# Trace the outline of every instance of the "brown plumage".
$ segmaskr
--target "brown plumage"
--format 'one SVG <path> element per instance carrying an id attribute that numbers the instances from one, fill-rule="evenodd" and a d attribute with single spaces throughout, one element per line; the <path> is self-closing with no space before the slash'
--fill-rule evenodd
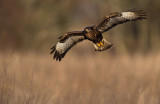
<path id="1" fill-rule="evenodd" d="M 119 24 L 121 24 L 130 21 L 134 21 L 139 20 L 146 19 L 146 12 L 145 12 L 142 10 L 130 10 L 126 12 L 118 13 L 119 12 L 112 13 L 108 15 L 98 24 L 94 26 L 87 27 L 82 31 L 77 31 L 69 32 L 58 38 L 59 40 L 59 42 L 51 48 L 52 50 L 50 54 L 53 54 L 51 53 L 55 52 L 53 58 L 57 60 L 61 61 L 61 60 L 69 50 L 70 49 L 75 45 L 80 42 L 84 40 L 89 40 L 93 42 L 96 51 L 103 51 L 110 48 L 112 45 L 111 43 L 107 41 L 103 38 L 102 33 L 106 32 L 107 31 L 113 27 Z"/>

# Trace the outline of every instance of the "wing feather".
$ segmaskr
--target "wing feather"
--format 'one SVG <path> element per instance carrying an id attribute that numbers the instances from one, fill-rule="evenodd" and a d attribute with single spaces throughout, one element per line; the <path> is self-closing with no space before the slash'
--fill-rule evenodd
<path id="1" fill-rule="evenodd" d="M 96 27 L 98 30 L 102 32 L 102 33 L 107 31 L 113 27 L 117 26 L 116 25 L 124 23 L 130 21 L 134 21 L 139 20 L 146 19 L 146 12 L 145 12 L 142 10 L 130 10 L 130 11 L 119 13 L 118 12 L 112 13 L 106 16 Z"/>
<path id="2" fill-rule="evenodd" d="M 70 34 L 71 35 L 66 35 L 67 37 L 68 38 L 64 37 L 60 39 L 63 39 L 59 41 L 56 45 L 51 48 L 52 50 L 50 54 L 54 53 L 54 54 L 53 58 L 57 60 L 61 61 L 61 60 L 65 55 L 73 46 L 82 41 L 85 39 L 82 32 L 81 31 L 81 35 L 79 34 L 74 34 L 76 35 Z"/>
<path id="3" fill-rule="evenodd" d="M 63 42 L 69 38 L 69 37 L 74 36 L 81 36 L 83 33 L 83 31 L 75 31 L 71 32 L 68 32 L 62 36 L 61 36 L 57 39 L 60 39 L 61 42 Z"/>

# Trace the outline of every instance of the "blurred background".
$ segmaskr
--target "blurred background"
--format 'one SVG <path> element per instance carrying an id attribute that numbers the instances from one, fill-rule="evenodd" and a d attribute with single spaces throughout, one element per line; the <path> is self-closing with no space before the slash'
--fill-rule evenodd
<path id="1" fill-rule="evenodd" d="M 159 82 L 160 76 L 160 45 L 160 21 L 159 17 L 160 5 L 160 0 L 0 0 L 0 104 L 81 104 L 130 104 L 160 104 L 160 86 Z M 104 32 L 104 37 L 115 45 L 110 49 L 103 52 L 95 52 L 92 43 L 88 41 L 83 42 L 78 44 L 70 50 L 61 62 L 57 62 L 51 58 L 54 57 L 48 53 L 50 53 L 50 49 L 58 40 L 57 38 L 67 32 L 72 31 L 80 31 L 84 29 L 84 27 L 94 25 L 100 22 L 102 18 L 108 14 L 114 12 L 121 12 L 129 10 L 134 8 L 140 10 L 141 9 L 147 12 L 148 19 L 140 21 L 127 23 L 116 27 L 105 33 Z"/>
<path id="2" fill-rule="evenodd" d="M 159 14 L 158 12 L 160 9 L 160 0 L 147 0 L 145 1 L 141 0 L 137 0 L 133 2 L 132 0 L 120 0 L 122 1 L 114 0 L 80 0 L 82 1 L 76 0 L 43 0 L 1 0 L 0 3 L 0 47 L 1 51 L 7 50 L 20 51 L 29 51 L 31 50 L 40 52 L 49 50 L 51 46 L 55 44 L 58 41 L 57 38 L 58 37 L 69 31 L 80 31 L 84 29 L 84 27 L 94 25 L 100 22 L 103 17 L 110 13 L 115 12 L 119 12 L 126 11 L 133 8 L 145 10 L 148 15 L 148 19 L 146 20 L 124 24 L 114 28 L 108 32 L 103 35 L 106 37 L 113 43 L 115 47 L 109 51 L 132 52 L 138 52 L 136 51 L 145 52 L 152 51 L 156 52 L 159 50 L 160 38 L 159 24 L 160 24 Z"/>

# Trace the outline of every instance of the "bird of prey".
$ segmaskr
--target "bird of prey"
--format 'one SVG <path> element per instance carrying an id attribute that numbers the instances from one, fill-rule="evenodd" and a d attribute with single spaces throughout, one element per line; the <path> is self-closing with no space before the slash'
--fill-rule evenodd
<path id="1" fill-rule="evenodd" d="M 104 39 L 102 35 L 105 32 L 111 29 L 111 28 L 116 26 L 116 25 L 124 23 L 130 21 L 134 21 L 139 20 L 146 19 L 146 12 L 145 12 L 142 10 L 128 10 L 130 11 L 122 12 L 115 12 L 108 15 L 104 17 L 104 18 L 99 24 L 92 26 L 87 27 L 82 31 L 78 31 L 68 32 L 58 38 L 59 40 L 59 42 L 52 47 L 51 50 L 52 50 L 50 54 L 54 53 L 54 54 L 53 58 L 60 61 L 71 48 L 78 43 L 84 40 L 88 40 L 93 42 L 95 50 L 98 51 L 103 51 L 108 49 L 111 48 L 112 44 Z"/>

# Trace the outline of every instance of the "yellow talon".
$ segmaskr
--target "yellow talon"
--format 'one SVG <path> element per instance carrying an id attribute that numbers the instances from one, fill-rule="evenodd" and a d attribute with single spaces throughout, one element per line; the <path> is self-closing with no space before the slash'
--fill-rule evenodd
<path id="1" fill-rule="evenodd" d="M 100 44 L 102 47 L 104 43 L 101 41 L 100 40 Z"/>
<path id="2" fill-rule="evenodd" d="M 105 44 L 101 41 L 98 43 L 96 43 L 98 47 L 101 47 Z"/>
<path id="3" fill-rule="evenodd" d="M 101 44 L 99 43 L 96 44 L 98 45 L 96 46 L 101 47 Z"/>

